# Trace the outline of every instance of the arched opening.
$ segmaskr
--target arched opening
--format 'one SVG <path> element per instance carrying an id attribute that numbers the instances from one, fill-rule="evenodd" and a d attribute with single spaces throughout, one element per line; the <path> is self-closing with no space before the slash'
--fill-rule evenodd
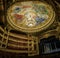
<path id="1" fill-rule="evenodd" d="M 41 39 L 40 42 L 39 46 L 40 48 L 40 54 L 48 54 L 60 52 L 60 42 L 59 38 L 56 38 L 56 36 L 49 36 L 51 37 Z"/>

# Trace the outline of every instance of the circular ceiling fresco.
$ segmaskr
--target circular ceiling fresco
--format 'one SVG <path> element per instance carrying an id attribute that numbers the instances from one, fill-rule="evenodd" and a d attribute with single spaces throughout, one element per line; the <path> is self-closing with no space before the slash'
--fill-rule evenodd
<path id="1" fill-rule="evenodd" d="M 55 16 L 55 14 L 51 6 L 52 5 L 49 5 L 45 3 L 38 1 L 27 1 L 23 2 L 17 2 L 10 6 L 7 11 L 7 21 L 14 29 L 24 32 L 32 33 L 33 32 L 37 32 L 43 30 L 52 24 L 54 20 Z"/>

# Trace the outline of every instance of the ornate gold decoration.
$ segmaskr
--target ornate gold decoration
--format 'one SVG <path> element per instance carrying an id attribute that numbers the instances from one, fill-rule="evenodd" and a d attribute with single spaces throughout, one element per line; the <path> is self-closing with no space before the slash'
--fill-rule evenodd
<path id="1" fill-rule="evenodd" d="M 52 6 L 51 6 L 46 3 L 45 3 L 38 1 L 29 1 L 25 2 L 17 2 L 11 6 L 9 8 L 7 11 L 7 21 L 9 24 L 10 25 L 15 29 L 23 32 L 29 32 L 27 33 L 37 32 L 45 29 L 50 26 L 53 22 L 55 18 L 55 12 L 53 10 Z"/>
<path id="2" fill-rule="evenodd" d="M 38 1 L 26 1 L 24 2 L 17 2 L 10 6 L 7 10 L 7 15 L 5 20 L 4 18 L 4 21 L 2 25 L 0 23 L 0 50 L 2 51 L 15 53 L 20 54 L 26 55 L 27 54 L 29 56 L 39 55 L 39 48 L 38 44 L 39 44 L 41 39 L 46 38 L 50 37 L 48 36 L 53 36 L 53 35 L 60 38 L 60 23 L 56 17 L 57 16 L 54 10 L 53 9 L 52 5 L 50 5 L 46 3 Z M 36 20 L 36 17 L 40 18 Z M 13 0 L 14 3 L 15 0 Z M 24 9 L 27 8 L 26 10 Z M 58 9 L 60 9 L 59 7 Z M 37 22 L 38 20 L 38 24 Z M 26 14 L 28 15 L 25 15 Z M 43 19 L 44 18 L 46 19 Z M 1 21 L 2 23 L 2 20 Z M 28 25 L 29 24 L 31 25 Z"/>

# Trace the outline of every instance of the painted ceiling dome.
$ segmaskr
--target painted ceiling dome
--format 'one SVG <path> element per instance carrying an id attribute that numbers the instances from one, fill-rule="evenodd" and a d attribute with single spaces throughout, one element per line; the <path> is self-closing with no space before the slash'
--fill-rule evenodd
<path id="1" fill-rule="evenodd" d="M 37 32 L 43 30 L 53 23 L 55 16 L 55 14 L 51 6 L 45 3 L 38 1 L 28 1 L 24 2 L 17 2 L 13 4 L 13 5 L 8 8 L 7 13 L 7 20 L 8 22 L 13 28 L 23 32 L 29 32 L 27 33 Z"/>
<path id="2" fill-rule="evenodd" d="M 43 54 L 44 57 L 44 53 L 46 55 L 54 53 L 56 55 L 55 53 L 58 52 L 59 52 L 59 47 L 60 49 L 58 41 L 60 37 L 60 25 L 59 18 L 60 18 L 59 16 L 60 12 L 59 14 L 60 8 L 57 6 L 60 5 L 56 3 L 55 5 L 55 2 L 57 1 L 51 1 L 53 0 L 49 1 L 48 0 L 44 1 L 46 0 L 37 1 L 37 0 L 35 1 L 31 0 L 33 1 L 27 0 L 29 1 L 25 0 L 27 1 L 23 0 L 22 1 L 20 0 L 10 0 L 4 1 L 6 0 L 1 0 L 1 9 L 2 13 L 1 11 L 0 24 L 0 58 L 6 56 L 4 57 L 6 58 L 6 57 L 11 58 L 7 56 L 9 55 L 10 57 L 10 54 L 12 58 L 16 57 L 19 58 L 21 56 L 25 57 L 26 56 L 35 56 L 33 57 L 39 56 Z"/>

